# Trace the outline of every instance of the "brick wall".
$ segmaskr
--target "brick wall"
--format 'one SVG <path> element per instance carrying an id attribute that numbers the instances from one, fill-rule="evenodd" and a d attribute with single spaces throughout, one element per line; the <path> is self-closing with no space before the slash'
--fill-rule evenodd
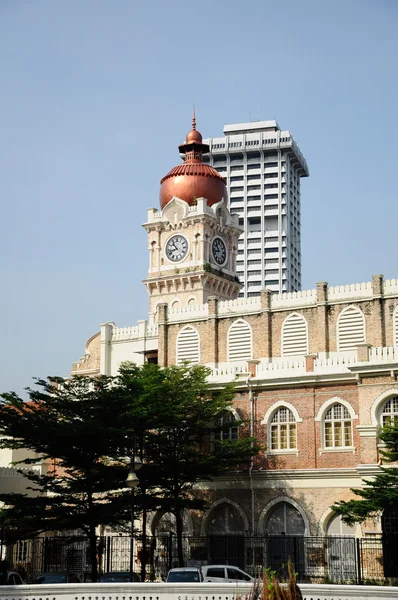
<path id="1" fill-rule="evenodd" d="M 398 298 L 382 299 L 376 297 L 367 301 L 342 302 L 328 305 L 325 303 L 315 306 L 299 308 L 294 310 L 262 310 L 254 314 L 246 314 L 226 316 L 220 316 L 214 313 L 206 320 L 189 319 L 189 324 L 198 329 L 201 340 L 201 363 L 227 362 L 228 358 L 227 354 L 228 342 L 228 330 L 235 320 L 242 318 L 250 324 L 253 334 L 253 358 L 272 357 L 281 356 L 281 343 L 282 327 L 286 318 L 294 312 L 303 316 L 306 320 L 308 327 L 309 353 L 332 352 L 337 352 L 337 324 L 340 312 L 349 306 L 354 306 L 359 308 L 365 316 L 366 342 L 372 346 L 393 345 L 392 313 L 398 305 Z M 169 347 L 169 364 L 175 360 L 175 346 L 176 333 L 185 323 L 173 323 L 168 325 Z"/>

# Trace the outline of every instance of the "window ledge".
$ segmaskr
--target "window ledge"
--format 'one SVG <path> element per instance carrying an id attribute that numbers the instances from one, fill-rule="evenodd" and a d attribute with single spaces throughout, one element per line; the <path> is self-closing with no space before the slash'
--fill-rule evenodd
<path id="1" fill-rule="evenodd" d="M 269 450 L 265 452 L 265 455 L 298 455 L 299 453 L 300 452 L 296 449 L 282 449 L 278 450 L 274 449 L 276 450 Z"/>
<path id="2" fill-rule="evenodd" d="M 334 452 L 332 453 L 339 452 L 346 452 L 355 454 L 356 452 L 356 448 L 351 446 L 350 447 L 346 446 L 348 447 L 336 447 L 320 448 L 319 450 L 319 454 L 327 453 Z"/>

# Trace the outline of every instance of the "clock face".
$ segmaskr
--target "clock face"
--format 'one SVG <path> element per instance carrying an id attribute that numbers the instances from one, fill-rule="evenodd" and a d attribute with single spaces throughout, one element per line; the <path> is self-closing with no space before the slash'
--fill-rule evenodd
<path id="1" fill-rule="evenodd" d="M 173 262 L 177 262 L 182 260 L 186 255 L 188 251 L 188 241 L 184 236 L 180 235 L 173 235 L 167 242 L 165 251 L 168 259 Z"/>
<path id="2" fill-rule="evenodd" d="M 212 254 L 215 261 L 220 266 L 225 264 L 227 257 L 227 250 L 226 245 L 222 238 L 218 237 L 214 237 L 212 244 Z"/>

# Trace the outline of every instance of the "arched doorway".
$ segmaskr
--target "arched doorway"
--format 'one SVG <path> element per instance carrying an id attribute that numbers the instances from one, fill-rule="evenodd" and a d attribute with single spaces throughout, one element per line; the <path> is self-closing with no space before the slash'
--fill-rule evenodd
<path id="1" fill-rule="evenodd" d="M 384 577 L 398 577 L 398 565 L 396 557 L 396 552 L 398 541 L 398 504 L 395 504 L 384 510 L 381 521 L 382 527 L 383 558 L 384 570 Z"/>
<path id="2" fill-rule="evenodd" d="M 156 535 L 160 536 L 163 535 L 168 535 L 176 532 L 176 519 L 174 513 L 166 512 L 160 517 L 156 526 Z"/>
<path id="3" fill-rule="evenodd" d="M 300 575 L 305 572 L 305 562 L 304 543 L 305 523 L 303 517 L 298 509 L 290 503 L 285 501 L 281 501 L 272 507 L 265 521 L 264 532 L 266 536 L 265 547 L 265 565 L 276 571 L 280 576 L 287 576 L 287 566 L 289 561 L 291 562 L 295 571 Z"/>
<path id="4" fill-rule="evenodd" d="M 355 538 L 356 526 L 346 524 L 338 514 L 332 514 L 328 521 L 326 526 L 327 546 L 327 561 L 329 574 L 333 580 L 340 581 L 354 581 L 357 577 L 356 554 Z"/>
<path id="5" fill-rule="evenodd" d="M 296 508 L 291 504 L 287 502 L 280 502 L 274 506 L 269 514 L 265 524 L 265 533 L 269 535 L 286 535 L 303 536 L 305 531 L 305 524 L 303 518 L 297 508 Z"/>
<path id="6" fill-rule="evenodd" d="M 158 578 L 165 579 L 169 569 L 180 566 L 178 559 L 176 528 L 176 518 L 174 514 L 170 512 L 159 512 L 154 518 L 152 522 L 152 528 L 153 534 L 151 547 L 152 561 L 154 568 L 154 576 Z M 192 521 L 188 512 L 184 510 L 182 514 L 183 524 L 183 543 L 184 563 L 188 561 L 190 556 L 189 535 L 192 534 Z"/>
<path id="7" fill-rule="evenodd" d="M 209 550 L 209 564 L 229 564 L 245 568 L 244 536 L 245 532 L 245 522 L 243 517 L 237 507 L 227 502 L 223 502 L 214 508 L 208 516 L 207 527 Z"/>

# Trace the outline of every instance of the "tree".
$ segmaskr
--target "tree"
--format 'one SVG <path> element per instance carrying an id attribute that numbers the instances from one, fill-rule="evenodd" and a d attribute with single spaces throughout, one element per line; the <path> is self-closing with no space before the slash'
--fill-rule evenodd
<path id="1" fill-rule="evenodd" d="M 125 484 L 126 474 L 126 456 L 130 451 L 133 428 L 129 424 L 129 407 L 123 394 L 115 387 L 113 378 L 107 377 L 92 378 L 86 377 L 75 377 L 69 380 L 58 378 L 37 381 L 38 390 L 28 388 L 29 402 L 25 402 L 14 393 L 3 394 L 0 406 L 0 431 L 5 437 L 0 440 L 0 447 L 31 450 L 38 456 L 19 461 L 25 468 L 40 460 L 47 461 L 47 473 L 39 474 L 33 470 L 23 471 L 37 495 L 29 498 L 26 494 L 1 494 L 0 498 L 8 507 L 6 514 L 8 535 L 21 538 L 47 531 L 80 530 L 88 537 L 93 581 L 97 578 L 96 543 L 96 528 L 101 524 L 116 526 L 125 520 L 128 495 Z"/>
<path id="2" fill-rule="evenodd" d="M 130 520 L 130 495 L 125 483 L 133 448 L 137 450 L 144 464 L 139 473 L 140 484 L 135 497 L 135 513 L 141 512 L 143 537 L 142 571 L 145 575 L 146 551 L 145 533 L 147 513 L 160 507 L 173 512 L 176 518 L 179 558 L 182 565 L 182 511 L 187 508 L 203 509 L 205 501 L 195 496 L 192 489 L 195 483 L 221 474 L 239 464 L 245 463 L 259 450 L 255 441 L 246 435 L 232 441 L 219 434 L 224 426 L 217 423 L 217 417 L 230 408 L 234 394 L 233 385 L 214 391 L 207 382 L 209 370 L 200 366 L 176 366 L 162 369 L 156 365 L 146 364 L 141 367 L 133 364 L 124 364 L 117 377 L 75 377 L 71 379 L 51 378 L 36 381 L 38 389 L 28 389 L 29 402 L 25 402 L 14 393 L 3 394 L 0 409 L 1 447 L 31 450 L 38 457 L 22 459 L 21 464 L 28 467 L 39 460 L 46 460 L 49 467 L 47 473 L 40 474 L 32 470 L 24 473 L 38 494 L 32 498 L 22 494 L 1 494 L 0 498 L 7 506 L 6 515 L 8 531 L 16 538 L 28 537 L 46 531 L 79 530 L 88 537 L 93 581 L 97 578 L 96 536 L 98 525 L 120 528 Z"/>
<path id="3" fill-rule="evenodd" d="M 366 481 L 364 488 L 352 489 L 353 493 L 360 498 L 347 501 L 340 501 L 331 507 L 347 523 L 351 524 L 364 521 L 368 518 L 380 515 L 384 510 L 398 506 L 398 467 L 394 466 L 385 467 L 381 466 L 379 471 L 382 471 L 371 480 Z M 380 431 L 379 438 L 385 445 L 385 450 L 379 450 L 385 462 L 390 463 L 394 463 L 398 462 L 398 423 L 391 423 Z"/>
<path id="4" fill-rule="evenodd" d="M 259 447 L 255 440 L 246 435 L 233 439 L 227 439 L 219 433 L 230 427 L 229 423 L 221 425 L 216 418 L 230 409 L 235 392 L 233 384 L 214 391 L 207 381 L 210 370 L 205 367 L 184 365 L 164 368 L 149 366 L 143 392 L 146 399 L 147 416 L 152 415 L 141 442 L 142 457 L 146 467 L 140 477 L 141 485 L 148 489 L 160 488 L 162 496 L 160 500 L 162 507 L 175 515 L 179 563 L 183 565 L 183 547 L 182 543 L 183 525 L 183 509 L 203 509 L 207 503 L 193 492 L 195 483 L 221 475 L 237 466 L 249 463 L 251 457 L 259 451 Z M 128 364 L 122 370 L 121 375 L 128 381 Z M 244 421 L 235 421 L 234 426 L 242 425 Z"/>

